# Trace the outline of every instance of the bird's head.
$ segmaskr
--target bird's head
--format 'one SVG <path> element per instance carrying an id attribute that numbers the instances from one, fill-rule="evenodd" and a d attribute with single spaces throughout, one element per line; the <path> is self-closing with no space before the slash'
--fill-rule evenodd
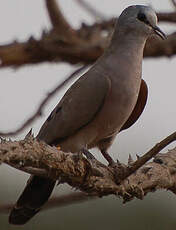
<path id="1" fill-rule="evenodd" d="M 147 37 L 152 34 L 156 34 L 163 39 L 167 38 L 163 31 L 157 26 L 157 17 L 155 12 L 151 7 L 142 5 L 132 5 L 134 6 L 130 6 L 123 11 L 118 20 L 117 26 L 117 30 L 122 30 L 130 33 L 134 33 L 142 35 Z"/>

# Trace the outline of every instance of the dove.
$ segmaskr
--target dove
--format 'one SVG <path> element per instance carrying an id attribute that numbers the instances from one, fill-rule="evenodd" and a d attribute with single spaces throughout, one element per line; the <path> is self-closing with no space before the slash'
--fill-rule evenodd
<path id="1" fill-rule="evenodd" d="M 52 146 L 59 146 L 62 151 L 75 153 L 88 151 L 92 148 L 97 147 L 110 164 L 113 164 L 112 160 L 108 153 L 108 150 L 119 132 L 130 127 L 138 118 L 144 109 L 147 98 L 147 87 L 144 81 L 141 80 L 142 70 L 143 51 L 147 38 L 154 34 L 164 39 L 166 36 L 157 25 L 157 16 L 153 9 L 147 6 L 139 5 L 133 5 L 124 10 L 117 21 L 115 27 L 111 42 L 103 54 L 88 71 L 81 76 L 67 91 L 41 128 L 36 138 L 43 141 Z M 20 225 L 24 224 L 34 216 L 48 199 L 55 185 L 56 181 L 48 178 L 44 178 L 37 176 L 31 176 L 24 190 L 10 214 L 9 219 L 9 223 Z"/>

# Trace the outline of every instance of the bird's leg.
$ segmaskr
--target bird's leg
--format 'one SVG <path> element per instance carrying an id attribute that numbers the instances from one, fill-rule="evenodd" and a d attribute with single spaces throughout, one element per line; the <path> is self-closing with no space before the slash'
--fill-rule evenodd
<path id="1" fill-rule="evenodd" d="M 84 147 L 81 151 L 87 158 L 88 159 L 92 160 L 95 159 L 97 159 L 85 148 Z"/>
<path id="2" fill-rule="evenodd" d="M 116 163 L 111 157 L 106 150 L 101 150 L 101 152 L 105 159 L 109 162 L 109 165 L 112 169 L 113 167 L 114 177 L 117 184 L 120 184 L 121 180 L 123 180 L 124 176 L 126 175 L 127 167 L 125 164 L 119 163 L 121 162 L 117 159 Z"/>
<path id="3" fill-rule="evenodd" d="M 117 164 L 115 162 L 111 157 L 106 150 L 101 150 L 101 152 L 104 158 L 108 161 L 109 165 L 110 166 L 114 166 L 112 165 Z"/>
<path id="4" fill-rule="evenodd" d="M 119 160 L 118 160 L 115 162 L 111 157 L 106 150 L 101 150 L 101 152 L 105 159 L 108 161 L 109 165 L 113 170 L 114 177 L 117 184 L 121 184 L 119 183 L 124 179 L 124 175 L 125 176 L 128 169 L 126 165 L 119 162 Z M 91 160 L 95 160 L 96 158 L 85 148 L 84 147 L 81 151 L 81 153 L 83 153 L 87 158 L 87 159 Z"/>

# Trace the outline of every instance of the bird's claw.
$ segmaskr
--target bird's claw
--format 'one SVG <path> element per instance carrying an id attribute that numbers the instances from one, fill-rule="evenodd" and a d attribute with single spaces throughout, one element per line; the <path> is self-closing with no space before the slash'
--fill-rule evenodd
<path id="1" fill-rule="evenodd" d="M 123 164 L 118 161 L 117 162 L 116 164 L 115 162 L 110 166 L 113 170 L 114 177 L 117 184 L 121 184 L 119 183 L 124 179 L 126 174 L 127 174 L 128 168 L 125 164 Z"/>

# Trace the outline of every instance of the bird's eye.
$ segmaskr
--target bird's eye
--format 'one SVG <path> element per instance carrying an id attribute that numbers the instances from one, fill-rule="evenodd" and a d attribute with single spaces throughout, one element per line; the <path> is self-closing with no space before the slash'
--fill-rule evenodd
<path id="1" fill-rule="evenodd" d="M 150 24 L 146 17 L 147 16 L 143 13 L 138 13 L 137 18 L 139 20 L 143 22 L 144 22 L 144 23 L 149 25 Z"/>
<path id="2" fill-rule="evenodd" d="M 137 18 L 141 21 L 147 20 L 146 19 L 146 18 L 145 14 L 141 13 L 138 13 Z"/>

